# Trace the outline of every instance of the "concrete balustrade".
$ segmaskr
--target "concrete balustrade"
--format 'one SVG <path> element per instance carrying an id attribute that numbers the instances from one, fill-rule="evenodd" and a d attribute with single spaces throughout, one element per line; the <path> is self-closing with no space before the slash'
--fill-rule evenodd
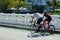
<path id="1" fill-rule="evenodd" d="M 31 23 L 30 22 L 32 18 L 30 17 L 34 15 L 32 14 L 8 14 L 0 13 L 0 23 L 4 23 L 13 24 L 17 24 L 26 25 L 30 25 Z M 51 15 L 53 19 L 51 23 L 52 24 L 55 26 L 57 27 L 55 28 L 60 28 L 60 18 L 59 20 L 60 16 L 60 15 Z M 54 24 L 53 22 L 54 19 Z"/>

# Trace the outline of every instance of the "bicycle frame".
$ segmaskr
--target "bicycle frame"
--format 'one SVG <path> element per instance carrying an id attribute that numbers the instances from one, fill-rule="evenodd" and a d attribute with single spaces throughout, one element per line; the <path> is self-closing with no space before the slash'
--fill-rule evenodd
<path id="1" fill-rule="evenodd" d="M 46 25 L 46 21 L 43 21 L 42 26 L 42 28 Z"/>
<path id="2" fill-rule="evenodd" d="M 43 21 L 42 28 L 44 28 L 48 31 L 49 30 L 49 25 L 45 22 L 47 21 Z M 47 24 L 48 26 L 46 26 Z M 47 27 L 47 28 L 46 29 L 46 27 Z"/>

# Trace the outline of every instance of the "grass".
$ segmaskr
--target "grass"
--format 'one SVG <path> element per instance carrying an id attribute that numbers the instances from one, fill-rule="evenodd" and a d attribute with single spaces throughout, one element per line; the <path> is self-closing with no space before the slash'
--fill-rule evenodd
<path id="1" fill-rule="evenodd" d="M 48 12 L 52 15 L 60 15 L 60 12 Z"/>

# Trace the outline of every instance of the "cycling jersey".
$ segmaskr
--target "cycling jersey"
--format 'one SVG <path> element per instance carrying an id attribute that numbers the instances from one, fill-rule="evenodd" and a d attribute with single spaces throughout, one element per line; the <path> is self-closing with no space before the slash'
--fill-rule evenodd
<path id="1" fill-rule="evenodd" d="M 45 13 L 44 16 L 46 16 L 48 18 L 50 15 L 51 14 Z"/>

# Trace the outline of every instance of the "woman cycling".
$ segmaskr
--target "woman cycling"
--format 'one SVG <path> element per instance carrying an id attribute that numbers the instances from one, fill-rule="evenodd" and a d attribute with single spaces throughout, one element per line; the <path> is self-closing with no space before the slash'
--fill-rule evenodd
<path id="1" fill-rule="evenodd" d="M 43 18 L 43 20 L 45 16 L 46 17 L 44 21 L 47 21 L 48 26 L 49 24 L 50 23 L 52 19 L 51 15 L 46 12 L 44 12 Z"/>

